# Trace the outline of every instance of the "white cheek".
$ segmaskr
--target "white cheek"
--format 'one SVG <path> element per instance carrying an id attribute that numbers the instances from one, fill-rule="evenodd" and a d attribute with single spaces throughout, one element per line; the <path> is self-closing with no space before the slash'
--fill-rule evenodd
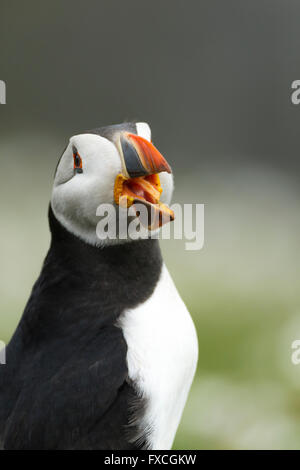
<path id="1" fill-rule="evenodd" d="M 90 221 L 95 220 L 96 212 L 97 207 L 102 203 L 114 203 L 114 184 L 116 176 L 121 170 L 121 165 L 117 168 L 97 168 L 94 166 L 93 171 L 84 170 L 83 174 L 78 174 L 65 183 L 55 187 L 53 191 L 53 195 L 52 200 L 55 207 L 62 209 L 65 216 L 69 216 L 73 219 L 82 216 L 85 220 L 90 219 Z"/>
<path id="2" fill-rule="evenodd" d="M 96 236 L 96 226 L 100 218 L 96 216 L 96 212 L 99 205 L 105 203 L 114 203 L 114 187 L 116 176 L 122 170 L 120 157 L 117 150 L 113 144 L 105 139 L 97 136 L 84 135 L 82 136 L 77 136 L 71 144 L 75 144 L 82 158 L 83 173 L 74 174 L 73 163 L 72 158 L 67 158 L 62 164 L 64 172 L 68 171 L 72 168 L 72 177 L 67 181 L 62 184 L 59 184 L 61 177 L 59 174 L 55 180 L 52 194 L 51 205 L 56 217 L 68 230 L 89 242 L 94 243 Z"/>

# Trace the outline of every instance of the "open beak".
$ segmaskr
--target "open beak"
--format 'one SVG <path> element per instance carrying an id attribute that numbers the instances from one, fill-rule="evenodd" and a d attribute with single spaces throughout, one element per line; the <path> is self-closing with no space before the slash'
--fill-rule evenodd
<path id="1" fill-rule="evenodd" d="M 160 201 L 162 190 L 158 173 L 165 171 L 171 174 L 171 168 L 165 159 L 152 143 L 140 136 L 126 132 L 123 132 L 120 136 L 118 144 L 123 166 L 123 173 L 118 175 L 115 182 L 114 195 L 115 202 L 122 207 L 135 207 L 136 204 L 143 204 L 147 209 L 148 216 L 146 221 L 141 218 L 141 223 L 149 229 L 154 230 L 175 219 L 173 211 Z"/>

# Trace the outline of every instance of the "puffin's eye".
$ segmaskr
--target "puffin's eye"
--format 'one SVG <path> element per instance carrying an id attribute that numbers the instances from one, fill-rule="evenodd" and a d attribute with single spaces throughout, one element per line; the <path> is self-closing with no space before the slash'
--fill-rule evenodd
<path id="1" fill-rule="evenodd" d="M 75 173 L 81 173 L 83 172 L 82 165 L 82 160 L 80 156 L 76 150 L 73 150 L 74 168 Z"/>

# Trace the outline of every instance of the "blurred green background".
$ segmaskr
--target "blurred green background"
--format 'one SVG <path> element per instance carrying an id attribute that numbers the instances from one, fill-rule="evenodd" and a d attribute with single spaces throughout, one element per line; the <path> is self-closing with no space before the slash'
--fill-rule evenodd
<path id="1" fill-rule="evenodd" d="M 7 82 L 7 105 L 0 106 L 1 218 L 0 340 L 8 341 L 20 317 L 49 245 L 47 210 L 55 165 L 69 137 L 92 127 L 133 119 L 149 121 L 154 141 L 173 166 L 176 188 L 173 202 L 205 203 L 205 247 L 199 252 L 184 251 L 184 241 L 163 241 L 162 247 L 168 267 L 195 321 L 199 339 L 199 367 L 174 446 L 178 449 L 300 448 L 300 367 L 291 363 L 291 342 L 300 338 L 299 245 L 300 228 L 299 211 L 299 143 L 300 107 L 290 104 L 291 82 L 299 78 L 300 4 L 293 1 L 163 1 L 84 1 L 21 2 L 0 0 L 0 78 Z"/>

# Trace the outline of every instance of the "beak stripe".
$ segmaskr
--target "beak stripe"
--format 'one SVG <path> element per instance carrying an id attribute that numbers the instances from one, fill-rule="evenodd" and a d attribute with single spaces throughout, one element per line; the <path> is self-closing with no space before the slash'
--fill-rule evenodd
<path id="1" fill-rule="evenodd" d="M 126 169 L 129 177 L 133 178 L 145 175 L 145 169 L 142 164 L 139 156 L 135 148 L 131 145 L 127 139 L 122 136 L 121 139 L 121 145 L 124 158 L 125 162 Z"/>

